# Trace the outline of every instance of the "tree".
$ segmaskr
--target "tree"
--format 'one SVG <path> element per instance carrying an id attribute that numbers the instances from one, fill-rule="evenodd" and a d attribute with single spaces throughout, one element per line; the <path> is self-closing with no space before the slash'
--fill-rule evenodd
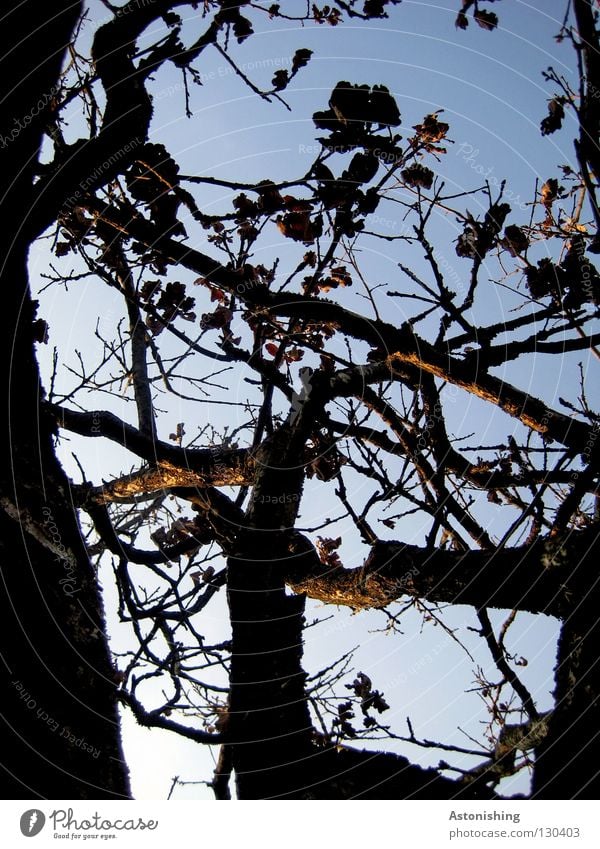
<path id="1" fill-rule="evenodd" d="M 4 49 L 7 112 L 17 127 L 2 138 L 5 310 L 3 397 L 2 545 L 6 747 L 4 765 L 9 796 L 126 797 L 130 794 L 118 730 L 118 703 L 143 725 L 171 730 L 221 751 L 211 784 L 218 798 L 229 798 L 232 771 L 240 798 L 499 798 L 503 779 L 529 767 L 534 798 L 594 797 L 598 790 L 598 512 L 598 418 L 583 386 L 554 406 L 530 392 L 521 364 L 536 356 L 553 359 L 595 351 L 600 278 L 590 255 L 598 251 L 599 49 L 596 12 L 592 0 L 575 0 L 558 37 L 572 43 L 579 61 L 579 92 L 550 68 L 545 76 L 555 87 L 540 133 L 558 132 L 569 109 L 577 123 L 576 161 L 540 186 L 526 219 L 510 208 L 503 185 L 459 193 L 449 190 L 439 172 L 451 131 L 438 111 L 405 130 L 398 102 L 386 87 L 340 80 L 313 119 L 320 149 L 309 169 L 294 179 L 244 182 L 183 173 L 165 145 L 148 139 L 153 113 L 151 82 L 170 62 L 182 75 L 187 106 L 202 52 L 215 50 L 257 97 L 285 103 L 285 90 L 311 59 L 311 51 L 298 46 L 289 68 L 275 70 L 269 90 L 260 89 L 236 59 L 236 47 L 253 38 L 256 21 L 309 20 L 322 27 L 385 17 L 395 2 L 338 2 L 321 8 L 209 0 L 202 4 L 161 0 L 111 5 L 86 54 L 81 5 L 56 2 L 43 9 L 27 2 L 9 14 L 12 50 Z M 385 696 L 362 670 L 347 683 L 348 658 L 332 658 L 312 677 L 303 668 L 303 636 L 309 599 L 358 611 L 380 610 L 392 632 L 409 606 L 444 626 L 443 606 L 472 604 L 499 678 L 479 675 L 478 692 L 490 710 L 487 740 L 468 749 L 400 735 L 384 724 Z M 44 292 L 32 297 L 25 264 L 31 244 L 45 233 L 55 253 L 48 288 L 102 284 L 120 311 L 109 337 L 100 323 L 77 365 L 66 363 L 57 338 L 53 365 L 42 382 L 38 365 L 53 331 L 44 318 Z M 509 652 L 507 632 L 520 612 L 551 616 L 561 623 L 552 710 L 541 711 L 519 673 L 520 658 Z M 137 460 L 103 481 L 89 479 L 89 454 L 77 452 L 81 484 L 67 475 L 55 454 L 66 434 L 111 441 Z M 302 529 L 297 519 L 303 499 L 320 491 L 340 506 L 363 565 L 348 569 L 340 556 L 339 517 L 329 512 L 317 528 Z M 127 650 L 110 652 L 97 571 L 114 566 L 119 618 L 132 632 Z M 470 447 L 451 416 L 453 398 L 476 399 L 502 436 L 491 448 L 479 432 Z M 371 280 L 360 247 L 381 241 L 400 247 L 398 280 Z M 459 235 L 451 241 L 466 284 L 451 285 L 435 241 L 437 212 L 451 220 Z M 189 407 L 222 392 L 229 421 L 173 422 L 173 398 Z M 398 752 L 356 748 L 372 738 L 445 751 L 437 769 L 420 767 Z M 472 0 L 463 0 L 456 26 L 495 30 L 498 17 Z M 215 641 L 204 635 L 206 610 L 225 594 L 231 631 Z M 401 208 L 405 226 L 392 236 L 376 232 L 375 213 L 384 200 Z M 493 284 L 515 316 L 492 321 L 484 308 Z M 478 761 L 465 772 L 447 762 L 453 751 Z M 212 186 L 229 191 L 226 207 L 206 203 Z M 136 409 L 133 423 L 117 413 L 124 394 Z M 502 533 L 486 530 L 488 511 L 501 518 Z M 508 611 L 501 630 L 490 619 L 490 608 Z M 79 117 L 77 139 L 65 117 L 76 105 Z M 200 35 L 182 21 L 191 6 Z M 152 25 L 158 33 L 149 45 L 141 39 Z M 421 522 L 416 545 L 413 516 Z"/>

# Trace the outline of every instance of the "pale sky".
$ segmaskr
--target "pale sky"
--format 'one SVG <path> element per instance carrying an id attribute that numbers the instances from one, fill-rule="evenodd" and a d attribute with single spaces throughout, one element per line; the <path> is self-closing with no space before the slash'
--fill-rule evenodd
<path id="1" fill-rule="evenodd" d="M 570 46 L 554 42 L 566 4 L 561 0 L 493 4 L 501 20 L 498 32 L 485 32 L 472 24 L 465 33 L 454 28 L 458 0 L 423 2 L 403 1 L 385 22 L 343 24 L 336 28 L 311 24 L 301 28 L 264 18 L 255 35 L 241 46 L 231 45 L 231 54 L 256 85 L 267 87 L 275 69 L 290 66 L 290 56 L 302 46 L 315 53 L 284 94 L 293 111 L 276 102 L 267 104 L 244 86 L 216 51 L 204 53 L 195 65 L 205 84 L 191 89 L 192 119 L 185 118 L 182 79 L 170 65 L 160 70 L 151 86 L 155 108 L 151 140 L 165 144 L 184 172 L 244 180 L 289 178 L 304 174 L 318 150 L 312 112 L 326 108 L 331 90 L 339 80 L 386 85 L 394 95 L 403 117 L 403 136 L 428 113 L 443 108 L 453 142 L 437 171 L 458 191 L 476 188 L 487 178 L 495 189 L 505 177 L 515 222 L 528 220 L 535 183 L 557 173 L 557 165 L 573 161 L 571 117 L 563 132 L 542 140 L 538 129 L 553 91 L 543 80 L 541 71 L 551 64 L 571 79 L 574 59 Z M 306 632 L 306 668 L 312 672 L 359 643 L 353 668 L 367 672 L 392 708 L 380 718 L 400 734 L 407 733 L 405 718 L 410 715 L 416 735 L 467 746 L 470 742 L 455 729 L 476 735 L 485 716 L 477 696 L 464 697 L 463 690 L 473 686 L 473 667 L 457 644 L 431 623 L 421 633 L 421 619 L 410 611 L 402 622 L 403 635 L 374 633 L 386 624 L 382 613 L 353 614 L 309 603 L 311 615 L 336 618 Z M 163 731 L 140 729 L 130 715 L 123 716 L 124 743 L 136 799 L 166 798 L 174 774 L 188 780 L 211 779 L 212 759 L 208 750 Z M 102 316 L 101 327 L 109 328 L 122 308 L 101 286 L 87 283 L 63 293 L 55 287 L 42 296 L 40 314 L 50 323 L 50 345 L 39 352 L 46 375 L 52 346 L 58 340 L 72 363 L 75 349 L 88 351 L 98 309 Z M 510 649 L 526 656 L 530 664 L 519 672 L 544 711 L 550 704 L 557 623 L 548 618 L 521 614 L 510 634 Z M 134 460 L 102 440 L 86 441 L 74 437 L 61 451 L 69 473 L 79 480 L 69 452 L 77 450 L 96 481 Z M 582 354 L 562 362 L 560 376 L 549 370 L 543 357 L 528 359 L 527 383 L 537 395 L 556 405 L 560 385 L 573 395 Z M 457 432 L 470 421 L 485 442 L 506 438 L 506 420 L 494 419 L 479 401 L 461 399 L 449 416 Z M 163 439 L 175 423 L 183 420 L 190 435 L 208 419 L 218 424 L 236 414 L 209 403 L 197 406 L 175 401 L 159 422 Z M 397 246 L 372 241 L 364 245 L 365 265 L 375 279 L 399 280 Z M 485 645 L 467 629 L 478 625 L 470 608 L 454 607 L 444 619 L 469 646 L 477 663 L 494 673 Z M 454 222 L 436 221 L 448 273 L 465 273 L 452 247 Z M 325 510 L 322 494 L 309 484 L 301 512 L 300 525 L 315 525 Z M 221 633 L 227 625 L 223 597 L 202 613 L 200 631 Z M 385 201 L 377 209 L 379 232 L 392 234 L 402 226 L 397 207 Z M 437 764 L 442 753 L 404 745 L 398 750 L 420 764 Z M 354 566 L 362 560 L 352 543 L 352 529 L 341 527 L 335 533 L 347 534 L 340 554 L 345 565 Z M 503 294 L 492 286 L 482 319 L 489 321 L 506 307 Z M 220 188 L 206 193 L 206 212 L 225 208 L 232 194 Z M 33 288 L 37 290 L 48 259 L 43 248 L 32 257 Z M 175 799 L 212 798 L 212 792 L 200 785 L 177 789 Z M 109 569 L 102 576 L 107 610 L 116 602 Z M 266 262 L 288 248 L 267 239 L 261 244 Z M 133 406 L 110 399 L 109 408 L 133 422 Z M 190 227 L 191 244 L 210 253 L 204 234 Z M 99 2 L 89 2 L 91 20 L 104 20 L 107 11 Z M 490 511 L 484 519 L 491 531 L 504 520 Z M 408 542 L 421 542 L 420 528 L 415 526 Z M 112 645 L 120 645 L 122 629 L 116 627 Z M 506 612 L 495 612 L 493 621 L 501 623 Z M 413 251 L 406 261 L 419 265 Z M 107 403 L 102 396 L 91 407 Z"/>

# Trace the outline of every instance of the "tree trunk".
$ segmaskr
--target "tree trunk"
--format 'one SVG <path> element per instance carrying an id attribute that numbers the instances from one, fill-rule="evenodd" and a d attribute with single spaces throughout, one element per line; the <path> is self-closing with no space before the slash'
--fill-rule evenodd
<path id="1" fill-rule="evenodd" d="M 600 662 L 597 649 L 600 644 L 599 594 L 597 585 L 574 608 L 562 626 L 558 649 L 554 695 L 556 703 L 550 722 L 547 736 L 537 751 L 532 788 L 532 798 L 560 799 L 597 799 L 600 793 Z"/>
<path id="2" fill-rule="evenodd" d="M 6 114 L 12 122 L 1 140 L 0 194 L 4 212 L 0 243 L 2 304 L 4 328 L 0 338 L 2 412 L 0 434 L 0 605 L 2 625 L 2 757 L 4 798 L 128 798 L 128 778 L 121 751 L 116 694 L 96 576 L 88 559 L 69 492 L 69 482 L 54 454 L 52 425 L 40 412 L 41 389 L 33 342 L 34 307 L 30 297 L 26 265 L 30 242 L 37 234 L 29 226 L 29 207 L 38 152 L 66 48 L 81 11 L 80 3 L 63 2 L 26 2 L 7 13 L 0 38 Z"/>
<path id="3" fill-rule="evenodd" d="M 283 579 L 284 571 L 283 557 L 267 560 L 267 553 L 274 546 L 267 533 L 241 532 L 240 554 L 228 560 L 228 594 L 232 626 L 232 650 L 228 734 L 233 744 L 233 761 L 239 799 L 306 798 L 303 762 L 316 755 L 311 743 L 312 727 L 304 690 L 306 676 L 301 666 L 304 598 L 286 596 Z"/>

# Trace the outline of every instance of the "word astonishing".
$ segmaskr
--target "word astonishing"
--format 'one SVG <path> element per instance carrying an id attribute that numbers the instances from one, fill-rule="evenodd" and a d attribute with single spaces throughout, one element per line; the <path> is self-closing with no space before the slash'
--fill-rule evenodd
<path id="1" fill-rule="evenodd" d="M 84 831 L 116 831 L 155 830 L 159 824 L 157 820 L 150 819 L 146 821 L 141 818 L 120 819 L 112 820 L 102 818 L 97 811 L 91 817 L 78 820 L 74 818 L 73 808 L 55 810 L 48 816 L 53 822 L 55 832 L 58 826 L 71 832 Z"/>
<path id="2" fill-rule="evenodd" d="M 484 821 L 495 820 L 510 820 L 516 824 L 520 822 L 520 813 L 510 813 L 496 810 L 492 811 L 474 812 L 459 812 L 452 810 L 449 815 L 449 820 L 459 820 L 463 821 L 472 820 Z"/>

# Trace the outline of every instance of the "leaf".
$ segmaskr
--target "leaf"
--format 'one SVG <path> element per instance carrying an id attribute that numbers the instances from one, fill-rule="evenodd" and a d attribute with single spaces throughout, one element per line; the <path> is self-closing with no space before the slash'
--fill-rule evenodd
<path id="1" fill-rule="evenodd" d="M 404 180 L 409 186 L 426 188 L 427 190 L 431 188 L 433 182 L 434 174 L 430 169 L 418 163 L 415 163 L 402 171 L 401 175 Z"/>
<path id="2" fill-rule="evenodd" d="M 327 292 L 340 286 L 352 286 L 352 279 L 345 266 L 340 266 L 331 269 L 330 276 L 319 281 L 319 288 L 323 291 Z"/>
<path id="3" fill-rule="evenodd" d="M 221 302 L 226 300 L 226 294 L 221 290 L 215 287 L 210 286 L 210 298 L 211 302 L 217 301 Z"/>
<path id="4" fill-rule="evenodd" d="M 365 193 L 360 195 L 357 204 L 357 209 L 361 214 L 366 215 L 373 213 L 377 208 L 381 199 L 381 198 L 376 187 L 370 187 Z"/>
<path id="5" fill-rule="evenodd" d="M 372 120 L 382 126 L 399 126 L 401 122 L 401 116 L 395 100 L 390 93 L 388 88 L 382 85 L 374 85 L 372 89 L 370 99 L 372 110 Z"/>
<path id="6" fill-rule="evenodd" d="M 169 434 L 169 439 L 176 442 L 177 444 L 181 445 L 182 440 L 185 433 L 184 424 L 182 421 L 181 423 L 177 423 L 175 433 Z"/>
<path id="7" fill-rule="evenodd" d="M 447 123 L 439 121 L 437 116 L 439 112 L 427 114 L 421 124 L 414 125 L 413 129 L 417 130 L 417 135 L 411 140 L 414 147 L 421 145 L 428 151 L 445 152 L 444 148 L 435 147 L 435 144 L 445 138 L 450 126 Z"/>
<path id="8" fill-rule="evenodd" d="M 572 309 L 579 309 L 585 302 L 598 303 L 600 299 L 600 276 L 597 270 L 586 255 L 586 242 L 582 235 L 574 233 L 571 239 L 569 248 L 560 265 L 565 276 L 564 287 L 568 289 L 568 293 L 562 303 Z"/>
<path id="9" fill-rule="evenodd" d="M 393 97 L 385 86 L 353 85 L 347 81 L 339 81 L 331 93 L 328 111 L 315 113 L 312 118 L 318 128 L 334 131 L 344 134 L 344 140 L 354 140 L 346 149 L 350 149 L 364 143 L 359 140 L 361 135 L 372 131 L 372 125 L 377 125 L 381 128 L 400 125 L 401 121 L 400 113 Z"/>
<path id="10" fill-rule="evenodd" d="M 147 143 L 137 150 L 137 158 L 127 173 L 126 178 L 128 189 L 135 199 L 150 203 L 160 198 L 165 193 L 165 185 L 173 186 L 178 184 L 179 167 L 173 158 L 162 144 Z"/>
<path id="11" fill-rule="evenodd" d="M 233 24 L 234 35 L 236 36 L 238 43 L 241 43 L 251 35 L 252 35 L 254 31 L 250 20 L 238 13 Z"/>
<path id="12" fill-rule="evenodd" d="M 163 318 L 166 323 L 169 323 L 177 317 L 181 317 L 187 320 L 195 320 L 195 315 L 191 312 L 195 304 L 195 299 L 186 295 L 186 289 L 185 284 L 176 281 L 167 283 L 165 287 L 161 292 L 156 307 L 163 311 Z"/>
<path id="13" fill-rule="evenodd" d="M 482 28 L 488 31 L 492 31 L 498 26 L 498 18 L 495 13 L 484 10 L 479 10 L 479 9 L 474 12 L 473 16 L 478 25 Z"/>
<path id="14" fill-rule="evenodd" d="M 456 248 L 456 253 L 459 257 L 468 258 L 475 258 L 478 254 L 477 246 L 479 238 L 478 230 L 474 224 L 469 224 L 458 238 Z"/>
<path id="15" fill-rule="evenodd" d="M 346 689 L 353 690 L 355 696 L 361 700 L 361 708 L 363 715 L 368 718 L 364 721 L 365 727 L 372 727 L 375 721 L 367 715 L 372 708 L 380 713 L 390 709 L 382 694 L 377 690 L 373 690 L 371 679 L 364 672 L 359 672 L 351 685 L 346 685 Z"/>
<path id="16" fill-rule="evenodd" d="M 312 212 L 312 201 L 305 199 L 300 199 L 290 195 L 285 195 L 281 200 L 287 210 L 297 212 Z"/>
<path id="17" fill-rule="evenodd" d="M 245 193 L 242 193 L 235 198 L 234 197 L 233 204 L 234 208 L 238 211 L 240 217 L 245 218 L 251 218 L 256 216 L 259 210 L 257 204 L 250 200 Z"/>
<path id="18" fill-rule="evenodd" d="M 301 48 L 296 51 L 293 57 L 292 62 L 292 73 L 296 73 L 301 68 L 306 66 L 310 60 L 311 56 L 313 55 L 313 51 L 305 48 Z"/>
<path id="19" fill-rule="evenodd" d="M 161 526 L 156 529 L 155 531 L 150 534 L 150 538 L 155 542 L 157 546 L 162 547 L 166 545 L 168 541 L 167 536 L 167 532 L 166 528 Z"/>
<path id="20" fill-rule="evenodd" d="M 156 295 L 161 291 L 161 285 L 160 281 L 156 280 L 150 280 L 145 282 L 142 286 L 140 290 L 140 297 L 146 302 L 151 302 Z"/>
<path id="21" fill-rule="evenodd" d="M 368 85 L 356 86 L 347 81 L 339 81 L 333 89 L 329 102 L 330 107 L 339 121 L 346 126 L 347 122 L 364 120 L 368 112 L 369 95 L 370 89 Z"/>
<path id="22" fill-rule="evenodd" d="M 271 83 L 275 91 L 279 91 L 285 89 L 289 81 L 289 74 L 287 70 L 283 69 L 276 71 L 274 75 Z"/>
<path id="23" fill-rule="evenodd" d="M 256 228 L 248 221 L 242 221 L 237 231 L 240 237 L 250 243 L 254 241 L 258 236 L 258 232 Z"/>
<path id="24" fill-rule="evenodd" d="M 303 350 L 295 346 L 294 345 L 284 356 L 285 361 L 289 363 L 301 361 L 304 356 L 304 350 Z"/>
<path id="25" fill-rule="evenodd" d="M 318 537 L 316 543 L 316 548 L 320 559 L 323 564 L 335 568 L 341 568 L 342 564 L 336 549 L 340 547 L 342 543 L 342 538 L 338 537 L 337 539 Z"/>
<path id="26" fill-rule="evenodd" d="M 229 328 L 225 327 L 223 331 L 221 339 L 221 345 L 223 346 L 225 344 L 238 346 L 241 341 L 241 336 L 235 337 Z"/>
<path id="27" fill-rule="evenodd" d="M 533 298 L 539 299 L 552 294 L 556 300 L 560 301 L 561 291 L 565 288 L 562 284 L 564 281 L 564 272 L 560 267 L 555 265 L 548 257 L 538 261 L 538 267 L 530 266 L 525 269 L 525 275 L 527 286 Z"/>
<path id="28" fill-rule="evenodd" d="M 389 0 L 365 0 L 363 8 L 363 14 L 369 18 L 383 18 L 387 17 L 385 10 L 385 6 Z"/>
<path id="29" fill-rule="evenodd" d="M 320 367 L 322 371 L 329 373 L 333 373 L 335 370 L 335 361 L 330 355 L 326 354 L 320 354 Z"/>
<path id="30" fill-rule="evenodd" d="M 552 207 L 555 200 L 560 196 L 562 189 L 556 178 L 549 178 L 542 186 L 540 190 L 540 196 L 541 202 L 546 211 L 546 219 L 545 224 L 552 224 Z"/>
<path id="31" fill-rule="evenodd" d="M 203 569 L 202 575 L 203 581 L 208 584 L 215 574 L 215 566 L 209 566 Z"/>
<path id="32" fill-rule="evenodd" d="M 311 243 L 322 234 L 323 225 L 322 216 L 317 216 L 313 221 L 308 211 L 302 212 L 290 212 L 283 216 L 279 216 L 276 220 L 278 228 L 283 234 L 283 235 L 296 241 Z"/>
<path id="33" fill-rule="evenodd" d="M 548 115 L 541 122 L 540 127 L 542 135 L 548 135 L 560 129 L 565 115 L 564 107 L 565 97 L 556 97 L 549 101 L 548 108 Z"/>
<path id="34" fill-rule="evenodd" d="M 276 344 L 271 342 L 267 342 L 265 346 L 266 351 L 272 356 L 275 357 L 277 354 L 279 350 L 279 345 Z"/>
<path id="35" fill-rule="evenodd" d="M 320 182 L 327 183 L 335 181 L 335 178 L 331 170 L 325 165 L 321 162 L 316 162 L 313 166 L 311 173 L 313 177 L 317 179 Z"/>
<path id="36" fill-rule="evenodd" d="M 345 702 L 338 705 L 338 717 L 333 720 L 333 726 L 339 728 L 339 734 L 343 737 L 355 738 L 357 736 L 357 732 L 350 723 L 350 719 L 354 718 L 354 714 L 351 702 Z"/>
<path id="37" fill-rule="evenodd" d="M 337 115 L 330 109 L 328 110 L 315 112 L 313 115 L 313 121 L 317 129 L 320 129 L 332 131 L 336 128 L 337 120 Z"/>
<path id="38" fill-rule="evenodd" d="M 494 236 L 498 234 L 503 225 L 506 218 L 511 211 L 510 205 L 506 203 L 498 203 L 492 205 L 486 214 L 484 220 L 484 228 Z"/>
<path id="39" fill-rule="evenodd" d="M 232 311 L 228 308 L 221 305 L 212 313 L 202 314 L 200 324 L 201 328 L 205 330 L 214 329 L 222 329 L 230 323 L 233 316 Z"/>
<path id="40" fill-rule="evenodd" d="M 167 25 L 167 26 L 172 27 L 180 25 L 182 23 L 181 19 L 179 15 L 171 11 L 168 11 L 163 14 L 163 19 Z"/>
<path id="41" fill-rule="evenodd" d="M 352 181 L 353 183 L 360 184 L 368 182 L 376 175 L 379 168 L 379 161 L 373 153 L 363 153 L 359 152 L 354 155 L 347 170 L 342 175 L 343 179 Z"/>
<path id="42" fill-rule="evenodd" d="M 515 225 L 510 225 L 505 228 L 503 239 L 498 243 L 511 254 L 511 256 L 515 257 L 525 252 L 529 245 L 529 240 L 524 231 L 519 227 Z"/>
<path id="43" fill-rule="evenodd" d="M 313 18 L 318 24 L 328 23 L 333 26 L 337 25 L 341 19 L 341 11 L 336 8 L 332 8 L 328 5 L 326 5 L 320 9 L 314 4 L 312 6 L 312 12 Z"/>
<path id="44" fill-rule="evenodd" d="M 72 244 L 68 242 L 57 242 L 54 250 L 56 257 L 61 257 L 67 255 L 72 249 Z"/>

